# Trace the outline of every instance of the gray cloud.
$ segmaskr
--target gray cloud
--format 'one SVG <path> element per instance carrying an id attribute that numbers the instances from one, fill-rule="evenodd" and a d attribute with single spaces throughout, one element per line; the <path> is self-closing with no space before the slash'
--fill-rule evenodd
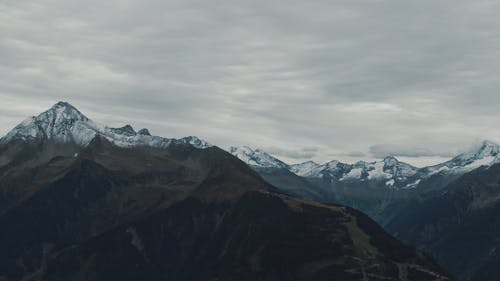
<path id="1" fill-rule="evenodd" d="M 454 156 L 458 152 L 434 152 L 427 148 L 422 147 L 418 147 L 410 145 L 400 144 L 377 144 L 379 145 L 374 145 L 369 148 L 371 154 L 376 158 L 383 158 L 387 156 L 413 157 L 450 157 Z"/>
<path id="2" fill-rule="evenodd" d="M 378 143 L 406 144 L 410 148 L 424 147 L 435 154 L 443 154 L 467 145 L 477 139 L 500 140 L 499 120 L 500 82 L 496 74 L 500 72 L 500 20 L 497 15 L 500 3 L 486 0 L 358 1 L 287 1 L 287 6 L 278 1 L 123 0 L 78 2 L 65 0 L 21 1 L 0 1 L 0 113 L 0 133 L 4 133 L 27 116 L 42 111 L 59 100 L 67 100 L 98 121 L 117 126 L 130 122 L 136 127 L 148 127 L 157 134 L 172 137 L 197 135 L 222 146 L 249 144 L 255 147 L 283 147 L 297 152 L 303 147 L 319 147 L 321 152 L 310 156 L 320 162 L 333 158 L 354 160 L 362 155 L 348 155 L 347 151 L 369 152 L 369 147 Z"/>
<path id="3" fill-rule="evenodd" d="M 270 147 L 263 149 L 267 152 L 279 158 L 287 159 L 300 160 L 308 160 L 313 158 L 317 156 L 320 152 L 318 148 L 314 147 L 310 147 L 293 150 L 289 150 L 281 148 L 275 147 Z"/>
<path id="4" fill-rule="evenodd" d="M 363 158 L 367 156 L 366 153 L 359 151 L 351 151 L 353 152 L 349 152 L 345 154 L 346 156 L 354 158 Z"/>

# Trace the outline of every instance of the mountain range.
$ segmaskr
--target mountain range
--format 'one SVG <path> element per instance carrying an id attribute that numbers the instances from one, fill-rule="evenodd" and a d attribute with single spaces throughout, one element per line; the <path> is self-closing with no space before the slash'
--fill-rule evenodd
<path id="1" fill-rule="evenodd" d="M 400 161 L 392 156 L 388 156 L 380 161 L 370 162 L 360 161 L 354 164 L 343 163 L 336 160 L 331 161 L 324 164 L 318 164 L 312 161 L 308 161 L 303 163 L 289 165 L 260 149 L 254 149 L 247 147 L 243 147 L 239 148 L 235 147 L 230 148 L 230 152 L 251 166 L 258 168 L 275 168 L 286 169 L 299 176 L 309 178 L 321 178 L 331 181 L 385 181 L 385 186 L 390 188 L 403 189 L 417 188 L 420 182 L 425 179 L 437 174 L 461 175 L 476 169 L 482 166 L 491 166 L 500 162 L 500 146 L 490 141 L 483 141 L 480 145 L 469 151 L 463 153 L 448 161 L 437 165 L 420 168 L 415 167 L 411 165 Z"/>
<path id="2" fill-rule="evenodd" d="M 68 103 L 60 102 L 42 114 L 26 119 L 0 140 L 0 280 L 12 281 L 23 280 L 169 280 L 173 281 L 224 280 L 396 280 L 404 281 L 454 280 L 430 258 L 389 235 L 369 217 L 354 209 L 336 204 L 324 204 L 295 197 L 266 181 L 253 169 L 233 155 L 196 137 L 173 139 L 154 136 L 146 129 L 136 131 L 129 125 L 119 128 L 111 128 L 94 122 Z M 298 180 L 302 178 L 286 170 Z"/>
<path id="3" fill-rule="evenodd" d="M 484 141 L 479 145 L 443 163 L 429 167 L 417 168 L 390 156 L 380 161 L 349 164 L 333 161 L 321 165 L 310 161 L 301 164 L 289 165 L 261 150 L 243 149 L 232 148 L 231 152 L 249 165 L 265 179 L 283 191 L 293 196 L 318 202 L 346 205 L 359 210 L 367 214 L 381 225 L 390 233 L 408 244 L 416 246 L 436 259 L 438 263 L 455 275 L 459 280 L 470 281 L 491 281 L 500 280 L 500 271 L 496 268 L 500 261 L 500 217 L 500 146 L 490 141 Z"/>

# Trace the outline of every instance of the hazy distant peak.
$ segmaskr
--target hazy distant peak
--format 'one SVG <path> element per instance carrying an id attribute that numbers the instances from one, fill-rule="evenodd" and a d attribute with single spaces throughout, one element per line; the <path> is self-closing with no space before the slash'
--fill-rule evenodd
<path id="1" fill-rule="evenodd" d="M 291 165 L 290 166 L 290 171 L 300 176 L 307 177 L 314 173 L 323 165 L 318 164 L 315 162 L 311 161 L 307 161 L 307 162 Z"/>
<path id="2" fill-rule="evenodd" d="M 459 155 L 458 157 L 462 159 L 479 159 L 490 156 L 496 156 L 499 154 L 500 150 L 500 146 L 492 141 L 485 140 L 480 143 L 468 151 L 465 152 Z"/>
<path id="3" fill-rule="evenodd" d="M 243 146 L 241 147 L 231 147 L 229 150 L 230 153 L 237 157 L 241 160 L 249 165 L 254 166 L 268 168 L 288 168 L 288 165 L 264 151 L 260 149 L 253 149 L 247 146 Z"/>
<path id="4" fill-rule="evenodd" d="M 481 166 L 490 166 L 493 164 L 500 162 L 499 155 L 500 150 L 500 146 L 493 142 L 485 140 L 475 145 L 467 151 L 462 153 L 450 160 L 444 163 L 427 168 L 428 169 L 436 170 L 437 168 L 441 172 L 447 169 L 450 169 L 454 171 L 462 171 L 460 170 L 468 171 L 472 170 Z"/>

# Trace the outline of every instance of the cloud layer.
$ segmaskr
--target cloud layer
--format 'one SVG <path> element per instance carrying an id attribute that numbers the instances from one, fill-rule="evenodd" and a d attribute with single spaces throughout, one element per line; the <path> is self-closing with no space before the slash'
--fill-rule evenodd
<path id="1" fill-rule="evenodd" d="M 397 153 L 407 156 L 445 155 L 478 139 L 500 140 L 499 120 L 500 20 L 497 15 L 500 5 L 498 1 L 428 0 L 411 2 L 394 0 L 340 1 L 274 1 L 115 0 L 105 1 L 30 0 L 20 1 L 0 1 L 0 109 L 2 113 L 0 132 L 4 133 L 27 116 L 40 112 L 59 100 L 67 100 L 95 119 L 116 126 L 127 123 L 151 128 L 154 133 L 166 136 L 197 135 L 222 146 L 247 145 L 258 147 L 279 147 L 297 161 L 312 158 L 318 161 L 334 159 L 356 160 L 369 151 L 373 157 Z M 389 144 L 402 148 L 425 148 L 412 151 L 406 149 L 388 150 L 375 144 Z M 303 153 L 310 147 L 317 147 L 317 152 Z"/>
<path id="2" fill-rule="evenodd" d="M 371 146 L 369 150 L 372 155 L 377 158 L 383 158 L 387 156 L 413 157 L 452 157 L 457 155 L 458 151 L 448 152 L 441 151 L 439 152 L 434 152 L 428 148 L 409 145 L 403 144 L 379 144 Z"/>

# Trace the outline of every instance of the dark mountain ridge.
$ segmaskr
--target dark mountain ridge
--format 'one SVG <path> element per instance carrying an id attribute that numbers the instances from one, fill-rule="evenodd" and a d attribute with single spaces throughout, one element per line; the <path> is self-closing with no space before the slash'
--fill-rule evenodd
<path id="1" fill-rule="evenodd" d="M 33 131 L 20 125 L 0 142 L 2 164 L 0 178 L 0 280 L 268 280 L 452 280 L 449 276 L 422 254 L 392 238 L 366 216 L 349 208 L 302 201 L 285 196 L 244 163 L 228 153 L 192 138 L 187 141 L 178 141 L 145 135 L 120 135 L 92 124 L 90 119 L 67 120 L 69 112 L 76 112 L 60 102 L 51 111 L 62 113 L 46 123 L 51 132 L 64 132 L 64 136 L 49 133 L 43 128 Z M 93 134 L 92 140 L 86 143 L 82 132 Z M 55 129 L 60 127 L 58 122 L 64 123 L 63 130 Z M 32 123 L 22 122 L 29 127 Z"/>

